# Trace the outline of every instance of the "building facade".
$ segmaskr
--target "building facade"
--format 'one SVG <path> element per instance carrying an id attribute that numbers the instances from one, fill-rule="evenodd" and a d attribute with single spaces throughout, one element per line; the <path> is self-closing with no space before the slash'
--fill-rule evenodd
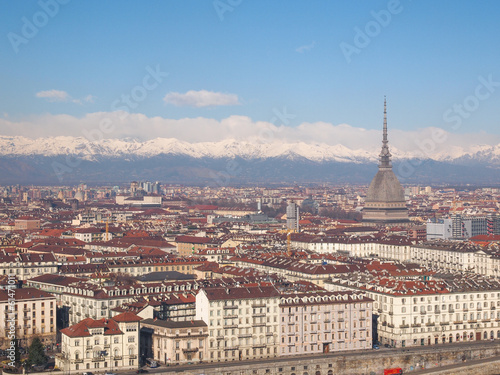
<path id="1" fill-rule="evenodd" d="M 56 366 L 66 373 L 78 373 L 86 370 L 92 372 L 105 371 L 109 372 L 139 368 L 139 347 L 140 317 L 132 313 L 127 312 L 110 319 L 103 318 L 98 320 L 88 318 L 61 331 L 62 338 L 61 343 L 61 352 L 56 358 Z"/>
<path id="2" fill-rule="evenodd" d="M 196 319 L 205 321 L 208 326 L 208 335 L 207 361 L 230 361 L 263 358 L 274 357 L 278 356 L 278 346 L 279 324 L 278 320 L 279 292 L 272 286 L 252 286 L 246 287 L 211 288 L 204 288 L 199 291 L 196 297 Z"/>
<path id="3" fill-rule="evenodd" d="M 56 299 L 52 294 L 41 291 L 34 288 L 23 288 L 21 289 L 14 289 L 0 290 L 0 347 L 4 349 L 10 346 L 10 335 L 14 334 L 15 338 L 19 339 L 22 347 L 28 347 L 33 339 L 37 336 L 44 345 L 52 345 L 56 343 Z"/>

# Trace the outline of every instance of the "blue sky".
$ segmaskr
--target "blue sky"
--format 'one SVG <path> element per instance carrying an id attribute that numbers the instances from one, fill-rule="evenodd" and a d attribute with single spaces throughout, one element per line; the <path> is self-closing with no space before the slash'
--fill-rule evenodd
<path id="1" fill-rule="evenodd" d="M 276 126 L 298 128 L 303 124 L 325 123 L 335 127 L 345 123 L 356 129 L 379 130 L 382 123 L 383 97 L 387 95 L 390 127 L 404 135 L 431 127 L 442 128 L 454 135 L 464 135 L 469 142 L 498 142 L 500 138 L 500 55 L 500 1 L 442 1 L 296 1 L 230 0 L 126 1 L 71 0 L 0 1 L 0 134 L 34 136 L 81 135 L 81 128 L 91 128 L 118 107 L 146 119 L 139 128 L 119 122 L 124 131 L 114 131 L 109 137 L 176 137 L 190 140 L 200 120 L 213 121 L 218 124 L 228 119 L 245 120 L 247 126 L 266 121 Z M 147 123 L 154 121 L 192 119 L 188 134 L 170 132 L 168 122 L 149 133 Z M 242 137 L 237 120 L 232 126 L 234 135 L 224 127 L 213 129 L 223 137 Z M 125 106 L 122 97 L 134 92 L 139 100 Z M 152 71 L 161 72 L 160 81 L 145 77 Z M 26 26 L 26 22 L 34 25 L 36 34 Z M 278 117 L 276 112 L 290 115 Z M 144 90 L 144 81 L 150 89 Z"/>

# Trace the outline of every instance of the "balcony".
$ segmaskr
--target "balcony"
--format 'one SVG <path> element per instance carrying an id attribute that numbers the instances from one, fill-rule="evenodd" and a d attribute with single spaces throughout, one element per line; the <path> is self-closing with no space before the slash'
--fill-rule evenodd
<path id="1" fill-rule="evenodd" d="M 82 359 L 76 359 L 72 362 L 75 363 L 82 363 L 85 361 Z"/>
<path id="2" fill-rule="evenodd" d="M 466 322 L 471 323 L 477 323 L 477 320 L 469 320 Z"/>
<path id="3" fill-rule="evenodd" d="M 429 327 L 435 326 L 435 323 L 433 322 L 429 322 L 431 323 L 426 323 L 426 326 Z"/>
<path id="4" fill-rule="evenodd" d="M 226 315 L 222 317 L 225 319 L 231 319 L 238 318 L 238 315 L 236 314 L 232 314 L 230 315 Z"/>
<path id="5" fill-rule="evenodd" d="M 390 328 L 394 328 L 394 324 L 389 323 L 388 325 L 387 323 L 387 327 Z"/>
<path id="6" fill-rule="evenodd" d="M 426 315 L 426 311 L 420 311 L 421 316 L 422 315 Z"/>
<path id="7" fill-rule="evenodd" d="M 265 317 L 266 315 L 266 313 L 254 313 L 256 314 L 252 314 L 253 319 L 254 318 L 261 317 Z"/>
<path id="8" fill-rule="evenodd" d="M 463 321 L 454 321 L 453 324 L 457 325 L 462 324 L 463 324 Z"/>
<path id="9" fill-rule="evenodd" d="M 412 324 L 413 329 L 414 328 L 418 328 L 421 327 L 421 324 Z"/>
<path id="10" fill-rule="evenodd" d="M 443 326 L 449 325 L 449 322 L 440 322 L 440 325 Z"/>
<path id="11" fill-rule="evenodd" d="M 238 338 L 248 338 L 252 337 L 252 334 L 250 333 L 246 333 L 248 334 L 240 334 L 239 333 Z"/>
<path id="12" fill-rule="evenodd" d="M 31 308 L 25 308 L 24 307 L 23 312 L 28 313 L 26 312 L 31 312 Z"/>
<path id="13" fill-rule="evenodd" d="M 451 308 L 447 311 L 450 313 L 454 313 L 456 311 L 452 308 Z"/>
<path id="14" fill-rule="evenodd" d="M 186 348 L 182 349 L 183 353 L 195 353 L 199 351 L 199 348 Z"/>
<path id="15" fill-rule="evenodd" d="M 257 304 L 252 304 L 251 307 L 254 308 L 259 308 L 266 307 L 266 304 L 264 303 L 255 303 Z"/>
<path id="16" fill-rule="evenodd" d="M 136 359 L 137 357 L 137 355 L 129 355 L 129 359 Z"/>
<path id="17" fill-rule="evenodd" d="M 92 360 L 92 362 L 103 362 L 105 359 L 105 357 L 93 357 Z"/>
<path id="18" fill-rule="evenodd" d="M 401 328 L 409 328 L 409 325 L 407 324 L 402 324 L 398 327 Z"/>
<path id="19" fill-rule="evenodd" d="M 344 322 L 344 318 L 338 318 L 337 321 L 340 322 Z"/>
<path id="20" fill-rule="evenodd" d="M 223 306 L 224 311 L 225 310 L 234 309 L 238 309 L 238 305 L 229 305 L 227 306 Z"/>
<path id="21" fill-rule="evenodd" d="M 114 356 L 113 359 L 116 360 L 121 360 L 122 358 L 122 356 Z"/>
<path id="22" fill-rule="evenodd" d="M 393 311 L 389 311 L 389 315 L 393 315 L 394 314 Z"/>

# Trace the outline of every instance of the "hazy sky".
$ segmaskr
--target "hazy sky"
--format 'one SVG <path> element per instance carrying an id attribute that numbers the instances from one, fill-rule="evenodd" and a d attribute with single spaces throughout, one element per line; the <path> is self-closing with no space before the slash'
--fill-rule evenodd
<path id="1" fill-rule="evenodd" d="M 0 2 L 0 135 L 20 135 L 31 137 L 66 135 L 83 136 L 90 131 L 104 127 L 103 136 L 111 138 L 130 137 L 145 139 L 161 136 L 193 141 L 256 137 L 266 129 L 310 142 L 345 143 L 359 141 L 355 147 L 376 139 L 382 124 L 383 99 L 387 96 L 390 128 L 395 138 L 429 137 L 429 128 L 443 128 L 456 145 L 500 142 L 500 1 L 374 1 L 280 0 L 136 1 L 67 0 L 5 1 Z"/>

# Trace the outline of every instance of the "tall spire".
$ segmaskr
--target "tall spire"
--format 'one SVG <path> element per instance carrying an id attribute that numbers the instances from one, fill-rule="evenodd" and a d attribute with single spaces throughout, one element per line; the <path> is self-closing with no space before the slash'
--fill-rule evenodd
<path id="1" fill-rule="evenodd" d="M 388 145 L 387 128 L 387 118 L 386 103 L 386 99 L 384 95 L 384 113 L 383 132 L 383 136 L 382 147 L 381 152 L 379 156 L 380 158 L 379 169 L 382 168 L 392 168 L 391 161 L 391 156 Z"/>

